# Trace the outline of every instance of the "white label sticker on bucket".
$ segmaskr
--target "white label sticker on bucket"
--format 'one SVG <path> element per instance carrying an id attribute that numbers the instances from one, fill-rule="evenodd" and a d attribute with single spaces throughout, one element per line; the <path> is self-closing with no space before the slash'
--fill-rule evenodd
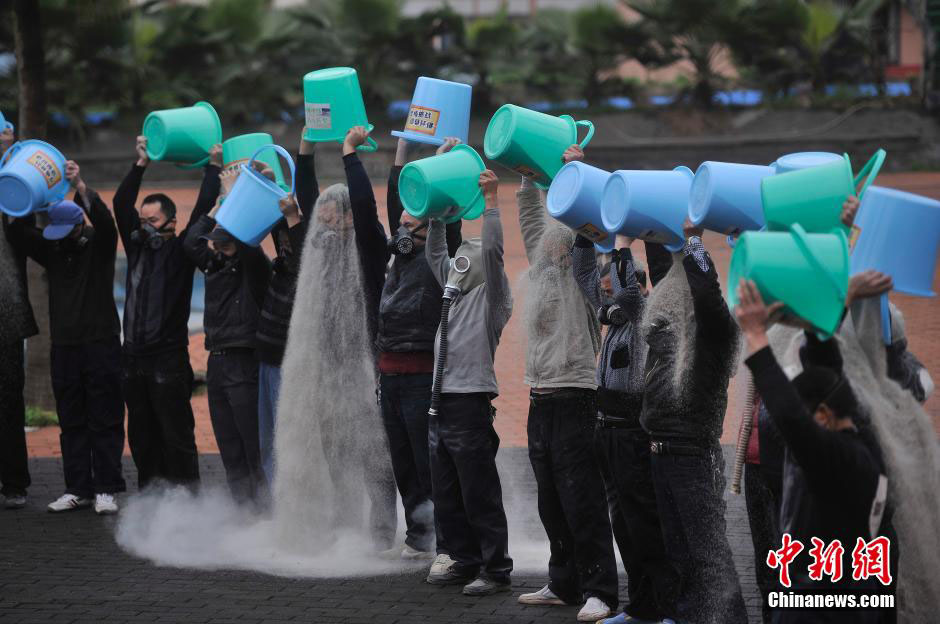
<path id="1" fill-rule="evenodd" d="M 62 174 L 52 157 L 38 149 L 34 154 L 27 159 L 27 162 L 37 169 L 43 176 L 49 189 L 57 185 L 62 179 Z"/>
<path id="2" fill-rule="evenodd" d="M 312 129 L 327 130 L 331 129 L 331 109 L 329 103 L 305 103 L 305 108 L 306 126 Z"/>
<path id="3" fill-rule="evenodd" d="M 249 162 L 250 158 L 245 158 L 233 161 L 223 164 L 223 171 L 230 171 L 238 168 L 241 164 L 245 164 Z"/>
<path id="4" fill-rule="evenodd" d="M 598 228 L 594 225 L 590 223 L 586 223 L 575 230 L 591 241 L 596 243 L 604 241 L 608 238 L 608 233 Z"/>
<path id="5" fill-rule="evenodd" d="M 405 131 L 417 132 L 425 134 L 434 135 L 436 131 L 436 127 L 440 116 L 440 111 L 434 109 L 412 105 L 409 111 L 408 118 L 405 127 Z"/>

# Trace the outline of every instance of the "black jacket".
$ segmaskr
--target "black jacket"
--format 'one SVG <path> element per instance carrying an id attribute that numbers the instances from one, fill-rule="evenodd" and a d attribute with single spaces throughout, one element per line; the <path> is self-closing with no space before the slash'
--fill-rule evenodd
<path id="1" fill-rule="evenodd" d="M 205 307 L 204 322 L 206 351 L 213 351 L 232 348 L 254 348 L 259 317 L 271 271 L 271 264 L 262 249 L 236 242 L 237 253 L 220 266 L 216 264 L 214 252 L 209 248 L 208 241 L 203 237 L 213 230 L 216 224 L 214 219 L 207 215 L 202 217 L 190 228 L 184 243 L 187 253 L 199 269 L 205 273 Z"/>
<path id="2" fill-rule="evenodd" d="M 0 324 L 0 347 L 15 344 L 38 333 L 38 329 L 29 299 L 25 264 L 26 258 L 20 249 L 15 246 L 10 235 L 8 217 L 3 214 L 2 223 L 3 231 L 0 240 L 0 299 L 0 307 L 3 311 L 4 318 Z"/>
<path id="3" fill-rule="evenodd" d="M 695 319 L 694 356 L 685 391 L 677 398 L 673 384 L 673 375 L 676 364 L 677 337 L 674 329 L 665 322 L 650 330 L 647 336 L 649 347 L 646 365 L 646 382 L 641 420 L 643 427 L 655 438 L 688 438 L 710 443 L 720 439 L 727 402 L 727 388 L 735 362 L 733 356 L 737 339 L 737 326 L 722 295 L 718 276 L 711 258 L 707 254 L 709 271 L 703 272 L 691 254 L 684 257 L 682 262 L 692 295 Z"/>
<path id="4" fill-rule="evenodd" d="M 319 192 L 316 176 L 314 155 L 297 155 L 296 176 L 296 197 L 302 221 L 289 229 L 283 219 L 276 225 L 271 234 L 275 246 L 276 254 L 271 275 L 263 301 L 255 339 L 256 354 L 259 360 L 272 366 L 280 366 L 283 359 L 300 266 L 300 260 L 306 236 L 308 221 Z"/>
<path id="5" fill-rule="evenodd" d="M 22 219 L 15 220 L 9 227 L 15 246 L 46 269 L 49 282 L 49 301 L 51 341 L 54 346 L 73 346 L 93 343 L 120 335 L 120 324 L 113 294 L 117 237 L 117 231 L 109 210 L 95 191 L 88 189 L 87 193 L 91 206 L 86 206 L 77 192 L 74 199 L 88 215 L 93 231 L 86 229 L 83 243 L 66 238 L 60 241 L 51 241 L 43 238 L 42 230 Z"/>
<path id="6" fill-rule="evenodd" d="M 113 202 L 116 221 L 127 257 L 126 299 L 123 322 L 124 328 L 124 352 L 134 356 L 151 355 L 188 347 L 188 322 L 195 266 L 184 251 L 183 243 L 189 227 L 210 210 L 219 192 L 219 167 L 207 165 L 200 192 L 186 227 L 176 236 L 172 237 L 156 250 L 132 240 L 131 233 L 140 228 L 141 222 L 135 206 L 138 196 L 144 169 L 135 164 L 116 191 Z"/>
<path id="7" fill-rule="evenodd" d="M 409 256 L 395 256 L 389 269 L 381 297 L 379 308 L 376 347 L 380 352 L 433 352 L 435 335 L 440 321 L 440 312 L 443 290 L 429 267 L 424 253 L 420 250 Z M 394 166 L 390 172 L 387 189 L 388 221 L 393 235 L 399 227 L 402 209 L 398 192 L 398 180 L 402 167 Z M 449 253 L 452 257 L 461 242 L 461 220 L 447 226 L 447 236 Z"/>

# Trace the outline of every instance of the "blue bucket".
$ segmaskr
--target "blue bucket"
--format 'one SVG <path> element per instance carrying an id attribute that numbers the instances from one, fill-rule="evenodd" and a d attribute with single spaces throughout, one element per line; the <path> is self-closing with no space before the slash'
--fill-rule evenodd
<path id="1" fill-rule="evenodd" d="M 0 128 L 7 129 L 13 131 L 15 128 L 13 124 L 5 119 L 4 115 L 0 111 Z"/>
<path id="2" fill-rule="evenodd" d="M 686 243 L 682 227 L 688 210 L 689 196 L 693 175 L 688 167 L 680 166 L 670 171 L 624 170 L 615 171 L 608 180 L 604 189 L 601 205 L 602 224 L 607 231 L 661 244 L 671 251 L 678 251 Z"/>
<path id="3" fill-rule="evenodd" d="M 392 135 L 409 141 L 434 145 L 442 145 L 446 137 L 456 137 L 466 144 L 468 140 L 472 87 L 466 84 L 426 77 L 418 77 L 405 126 L 403 131 L 391 131 Z"/>
<path id="4" fill-rule="evenodd" d="M 278 145 L 270 144 L 257 149 L 246 164 L 241 165 L 241 172 L 232 189 L 216 215 L 216 223 L 246 245 L 257 246 L 274 227 L 282 217 L 278 201 L 288 194 L 275 183 L 253 169 L 253 163 L 261 151 L 273 149 L 287 161 L 291 172 L 291 194 L 295 189 L 295 166 L 288 152 Z"/>
<path id="5" fill-rule="evenodd" d="M 842 159 L 842 155 L 828 152 L 809 152 L 802 152 L 787 154 L 779 158 L 769 166 L 774 168 L 776 174 L 780 174 L 825 164 Z"/>
<path id="6" fill-rule="evenodd" d="M 19 217 L 38 211 L 46 210 L 49 206 L 63 199 L 68 191 L 69 184 L 65 177 L 65 168 L 66 158 L 57 148 L 43 141 L 31 139 L 15 143 L 4 154 L 0 166 L 0 210 L 13 217 Z"/>
<path id="7" fill-rule="evenodd" d="M 692 223 L 703 228 L 725 234 L 738 234 L 743 231 L 761 229 L 765 224 L 762 206 L 761 191 L 761 179 L 775 174 L 774 167 L 711 161 L 705 161 L 698 167 L 693 180 L 688 203 L 688 216 Z"/>
<path id="8" fill-rule="evenodd" d="M 863 197 L 853 228 L 853 247 L 850 258 L 851 274 L 871 269 L 890 275 L 894 283 L 894 289 L 911 295 L 934 297 L 933 278 L 940 248 L 940 201 L 890 188 L 870 186 Z"/>
<path id="9" fill-rule="evenodd" d="M 611 173 L 578 161 L 574 161 L 564 165 L 555 176 L 550 185 L 546 199 L 547 209 L 550 215 L 586 238 L 594 242 L 598 249 L 609 251 L 614 243 L 614 235 L 603 227 L 601 215 L 601 201 L 604 187 Z"/>

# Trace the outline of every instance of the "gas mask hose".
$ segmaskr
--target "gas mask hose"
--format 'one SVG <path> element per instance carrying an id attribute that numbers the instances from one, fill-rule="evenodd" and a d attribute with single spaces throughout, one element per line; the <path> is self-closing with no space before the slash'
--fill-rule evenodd
<path id="1" fill-rule="evenodd" d="M 440 328 L 440 340 L 435 367 L 435 371 L 429 411 L 429 416 L 437 416 L 440 401 L 441 388 L 447 356 L 448 340 L 447 342 L 449 310 L 460 291 L 455 287 L 448 285 L 444 290 L 441 313 Z"/>

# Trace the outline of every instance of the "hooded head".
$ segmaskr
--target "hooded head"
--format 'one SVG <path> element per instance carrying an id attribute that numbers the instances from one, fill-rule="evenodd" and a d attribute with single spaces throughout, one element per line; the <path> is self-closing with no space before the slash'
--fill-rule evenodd
<path id="1" fill-rule="evenodd" d="M 314 212 L 318 224 L 322 224 L 325 229 L 341 234 L 351 234 L 353 229 L 353 220 L 349 192 L 347 186 L 343 184 L 334 184 L 321 192 L 316 201 Z"/>
<path id="2" fill-rule="evenodd" d="M 464 295 L 485 282 L 485 276 L 482 263 L 482 241 L 480 237 L 464 239 L 451 261 L 451 266 L 447 280 L 447 286 L 455 287 Z"/>

